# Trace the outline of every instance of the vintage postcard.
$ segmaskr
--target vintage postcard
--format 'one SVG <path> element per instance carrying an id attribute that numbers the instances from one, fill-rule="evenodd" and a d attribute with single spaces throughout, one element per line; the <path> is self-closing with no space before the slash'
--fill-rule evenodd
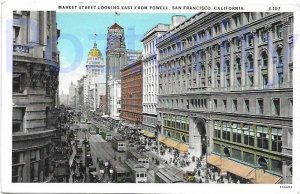
<path id="1" fill-rule="evenodd" d="M 170 2 L 94 1 L 40 1 L 3 1 L 1 7 L 2 14 L 1 71 L 1 152 L 2 191 L 12 193 L 44 192 L 51 193 L 87 193 L 203 193 L 210 192 L 235 193 L 265 190 L 269 193 L 296 193 L 299 189 L 297 182 L 299 175 L 299 141 L 297 113 L 293 100 L 298 97 L 297 84 L 299 73 L 293 69 L 294 62 L 299 63 L 299 4 L 292 2 L 272 3 L 255 1 L 251 4 L 236 1 L 222 2 Z"/>

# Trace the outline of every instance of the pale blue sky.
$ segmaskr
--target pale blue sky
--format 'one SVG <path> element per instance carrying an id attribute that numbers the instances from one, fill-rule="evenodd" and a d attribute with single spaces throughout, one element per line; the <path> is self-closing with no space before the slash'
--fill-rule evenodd
<path id="1" fill-rule="evenodd" d="M 95 40 L 94 33 L 98 34 L 97 39 L 98 48 L 101 50 L 105 62 L 106 35 L 108 27 L 115 23 L 115 13 L 63 13 L 57 12 L 57 23 L 61 33 L 58 46 L 60 51 L 61 70 L 60 77 L 60 92 L 68 93 L 68 88 L 72 80 L 75 84 L 80 77 L 85 74 L 85 64 L 89 50 L 92 48 Z M 172 14 L 168 13 L 121 13 L 116 18 L 117 23 L 124 28 L 125 32 L 126 49 L 141 50 L 143 49 L 142 44 L 140 41 L 144 34 L 147 31 L 159 23 L 167 24 L 171 24 L 171 17 L 175 14 L 185 15 L 188 18 L 194 14 L 184 14 L 176 13 Z"/>

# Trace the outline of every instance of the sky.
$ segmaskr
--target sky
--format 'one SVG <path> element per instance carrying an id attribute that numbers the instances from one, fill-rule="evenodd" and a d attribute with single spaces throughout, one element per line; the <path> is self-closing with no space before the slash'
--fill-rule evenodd
<path id="1" fill-rule="evenodd" d="M 105 62 L 105 56 L 107 29 L 116 22 L 125 29 L 125 41 L 127 49 L 138 50 L 143 50 L 143 46 L 140 41 L 145 33 L 153 27 L 160 23 L 165 24 L 171 24 L 171 17 L 175 14 L 167 13 L 121 13 L 117 16 L 113 13 L 69 13 L 57 12 L 57 21 L 58 29 L 60 29 L 60 36 L 58 40 L 58 46 L 60 53 L 60 66 L 61 66 L 59 79 L 60 83 L 60 93 L 67 94 L 71 80 L 75 84 L 85 73 L 85 64 L 87 59 L 88 51 L 92 48 L 95 41 L 97 42 L 97 46 L 102 53 Z M 188 18 L 195 14 L 188 13 L 190 14 L 179 14 L 184 15 Z"/>

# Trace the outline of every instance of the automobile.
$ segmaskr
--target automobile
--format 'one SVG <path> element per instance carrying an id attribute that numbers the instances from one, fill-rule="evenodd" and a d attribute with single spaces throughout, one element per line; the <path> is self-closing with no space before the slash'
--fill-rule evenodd
<path id="1" fill-rule="evenodd" d="M 134 145 L 135 144 L 131 143 L 130 142 L 129 147 L 134 147 Z"/>
<path id="2" fill-rule="evenodd" d="M 188 182 L 196 182 L 195 173 L 192 171 L 187 171 L 184 175 L 184 180 L 186 180 Z"/>

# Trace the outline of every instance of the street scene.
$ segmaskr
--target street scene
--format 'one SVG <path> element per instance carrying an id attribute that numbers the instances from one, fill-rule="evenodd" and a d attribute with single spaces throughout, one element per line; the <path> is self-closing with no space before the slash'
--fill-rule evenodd
<path id="1" fill-rule="evenodd" d="M 293 37 L 294 16 L 292 12 L 206 12 L 179 14 L 163 13 L 69 13 L 49 11 L 13 11 L 13 66 L 12 173 L 12 182 L 39 183 L 184 183 L 211 184 L 292 184 L 293 168 Z"/>

